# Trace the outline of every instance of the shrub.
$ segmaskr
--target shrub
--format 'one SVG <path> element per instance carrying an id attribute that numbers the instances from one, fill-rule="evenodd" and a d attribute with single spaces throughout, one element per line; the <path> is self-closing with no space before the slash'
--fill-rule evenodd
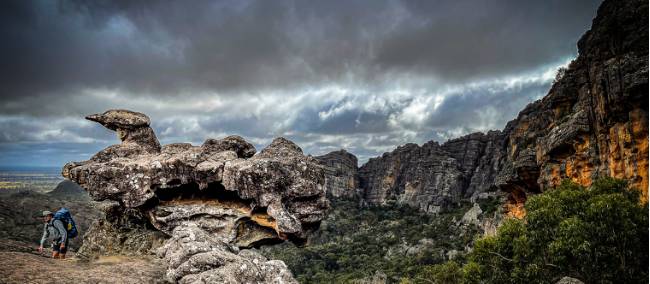
<path id="1" fill-rule="evenodd" d="M 483 238 L 477 241 L 465 267 L 465 271 L 472 271 L 476 279 L 467 282 L 473 282 L 479 279 L 489 283 L 553 283 L 565 275 L 580 279 L 587 283 L 648 283 L 648 205 L 640 205 L 638 191 L 628 188 L 626 182 L 609 178 L 605 178 L 596 181 L 591 187 L 586 188 L 568 181 L 563 182 L 558 188 L 530 198 L 526 203 L 527 215 L 523 220 L 512 219 L 507 221 L 499 228 L 496 236 Z"/>

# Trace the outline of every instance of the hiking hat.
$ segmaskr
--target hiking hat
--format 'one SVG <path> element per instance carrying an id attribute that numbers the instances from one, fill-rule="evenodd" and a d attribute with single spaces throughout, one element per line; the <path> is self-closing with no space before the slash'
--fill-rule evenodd
<path id="1" fill-rule="evenodd" d="M 52 215 L 54 214 L 50 211 L 46 210 L 42 212 L 43 217 L 50 215 Z"/>

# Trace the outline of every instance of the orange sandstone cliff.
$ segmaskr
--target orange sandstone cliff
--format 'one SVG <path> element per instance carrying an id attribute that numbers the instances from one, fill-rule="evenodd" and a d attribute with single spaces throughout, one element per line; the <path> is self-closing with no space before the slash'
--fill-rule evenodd
<path id="1" fill-rule="evenodd" d="M 527 194 L 545 190 L 557 186 L 562 179 L 569 179 L 587 186 L 598 176 L 608 176 L 626 179 L 641 192 L 643 203 L 648 201 L 648 1 L 605 1 L 599 9 L 590 31 L 586 32 L 578 43 L 579 55 L 558 78 L 544 98 L 526 107 L 515 120 L 511 121 L 506 127 L 509 160 L 514 164 L 514 173 L 502 173 L 511 176 L 500 186 L 511 195 L 509 204 L 512 215 L 519 215 L 519 209 Z"/>

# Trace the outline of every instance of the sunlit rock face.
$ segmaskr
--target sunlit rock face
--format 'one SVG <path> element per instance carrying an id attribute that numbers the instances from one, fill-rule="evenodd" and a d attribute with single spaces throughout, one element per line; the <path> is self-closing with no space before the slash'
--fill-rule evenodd
<path id="1" fill-rule="evenodd" d="M 579 56 L 571 63 L 563 76 L 553 84 L 548 95 L 525 108 L 517 118 L 506 125 L 509 167 L 501 171 L 503 189 L 510 192 L 509 205 L 513 215 L 522 215 L 522 206 L 527 194 L 543 191 L 555 187 L 565 178 L 589 186 L 598 176 L 609 176 L 629 180 L 641 193 L 643 203 L 648 201 L 648 28 L 647 2 L 634 0 L 624 1 L 605 1 L 601 6 L 590 30 L 578 42 Z"/>
<path id="2" fill-rule="evenodd" d="M 277 138 L 257 155 L 254 146 L 238 136 L 230 136 L 223 139 L 208 139 L 201 147 L 183 143 L 160 146 L 149 124 L 149 118 L 144 114 L 122 110 L 111 110 L 101 114 L 86 117 L 100 123 L 109 129 L 117 131 L 122 143 L 104 149 L 87 161 L 68 163 L 63 170 L 63 175 L 86 189 L 95 201 L 113 201 L 111 210 L 107 210 L 107 221 L 125 219 L 115 215 L 127 215 L 145 223 L 142 228 L 159 232 L 168 237 L 157 253 L 168 262 L 168 280 L 181 282 L 270 283 L 277 281 L 294 282 L 283 262 L 267 260 L 246 248 L 288 240 L 300 244 L 306 240 L 309 231 L 317 228 L 329 205 L 325 196 L 323 168 L 313 158 L 305 156 L 297 145 L 285 138 Z M 115 222 L 118 227 L 125 222 Z"/>
<path id="3" fill-rule="evenodd" d="M 423 145 L 407 144 L 379 157 L 371 159 L 359 169 L 359 179 L 365 201 L 371 204 L 383 204 L 394 201 L 408 204 L 427 212 L 436 212 L 468 198 L 472 200 L 491 194 L 496 190 L 506 195 L 504 208 L 509 216 L 525 217 L 524 204 L 529 196 L 553 188 L 566 178 L 588 187 L 597 177 L 606 176 L 627 179 L 641 192 L 643 203 L 648 201 L 648 3 L 640 0 L 613 1 L 607 0 L 601 6 L 591 28 L 578 42 L 579 55 L 568 67 L 564 74 L 556 80 L 545 97 L 529 105 L 501 131 L 492 131 L 486 134 L 476 133 L 442 143 L 428 142 Z"/>

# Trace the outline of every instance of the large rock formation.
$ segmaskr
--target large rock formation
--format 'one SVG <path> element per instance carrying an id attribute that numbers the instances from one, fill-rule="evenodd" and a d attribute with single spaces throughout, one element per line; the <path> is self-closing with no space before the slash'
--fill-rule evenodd
<path id="1" fill-rule="evenodd" d="M 464 176 L 455 159 L 445 152 L 437 142 L 429 142 L 420 147 L 414 144 L 408 144 L 399 147 L 391 153 L 385 154 L 380 158 L 371 159 L 359 170 L 361 185 L 364 189 L 364 200 L 370 204 L 384 204 L 390 200 L 396 200 L 419 208 L 424 211 L 433 213 L 438 212 L 444 207 L 462 198 Z"/>
<path id="2" fill-rule="evenodd" d="M 640 190 L 643 202 L 647 202 L 648 192 L 648 7 L 647 0 L 603 1 L 590 30 L 578 42 L 579 54 L 552 86 L 547 96 L 529 105 L 512 121 L 506 126 L 507 160 L 496 181 L 502 189 L 510 193 L 510 207 L 515 216 L 522 214 L 521 207 L 528 194 L 546 190 L 555 186 L 563 179 L 570 179 L 586 186 L 599 176 L 608 176 L 627 179 Z"/>
<path id="3" fill-rule="evenodd" d="M 305 241 L 309 231 L 317 227 L 324 216 L 329 204 L 325 197 L 323 171 L 315 159 L 303 155 L 302 150 L 292 142 L 283 138 L 277 138 L 257 155 L 254 146 L 238 136 L 230 136 L 223 139 L 208 139 L 201 147 L 183 143 L 160 146 L 149 124 L 149 118 L 144 114 L 122 110 L 111 110 L 104 113 L 87 117 L 118 133 L 122 143 L 103 150 L 87 161 L 68 163 L 63 170 L 63 175 L 86 189 L 95 201 L 105 201 L 106 220 L 99 221 L 85 237 L 91 246 L 108 240 L 103 235 L 113 236 L 120 241 L 111 245 L 139 251 L 158 247 L 157 254 L 167 262 L 167 280 L 184 283 L 280 283 L 295 282 L 283 262 L 266 259 L 249 248 L 265 244 L 288 240 L 299 244 Z M 129 242 L 129 239 L 145 236 L 143 241 Z M 125 233 L 125 227 L 130 227 L 138 233 Z M 162 246 L 154 244 L 157 239 L 165 242 Z M 134 247 L 136 242 L 143 247 Z"/>
<path id="4" fill-rule="evenodd" d="M 359 169 L 360 185 L 364 191 L 364 200 L 370 204 L 384 204 L 392 200 L 419 208 L 423 211 L 433 213 L 439 212 L 470 198 L 483 198 L 496 194 L 496 187 L 494 183 L 503 153 L 503 133 L 496 131 L 492 131 L 487 134 L 475 133 L 457 139 L 451 140 L 441 145 L 433 141 L 428 142 L 421 146 L 414 144 L 407 144 L 398 148 L 390 153 L 386 153 L 381 157 L 371 159 Z"/>
<path id="5" fill-rule="evenodd" d="M 325 186 L 327 194 L 335 198 L 346 197 L 348 198 L 356 196 L 357 190 L 359 188 L 358 173 L 358 161 L 356 156 L 344 150 L 339 150 L 320 156 L 314 157 L 324 166 L 325 174 Z"/>
<path id="6" fill-rule="evenodd" d="M 601 6 L 590 30 L 578 42 L 579 55 L 559 76 L 545 97 L 529 105 L 500 132 L 475 133 L 441 144 L 430 142 L 423 145 L 407 144 L 378 158 L 372 159 L 359 170 L 360 182 L 366 201 L 373 204 L 381 204 L 394 200 L 418 207 L 425 211 L 435 212 L 466 197 L 480 197 L 495 189 L 507 193 L 506 209 L 511 215 L 522 216 L 524 203 L 528 195 L 541 192 L 557 185 L 562 179 L 569 179 L 587 186 L 600 175 L 627 179 L 640 190 L 644 203 L 648 197 L 648 2 L 639 0 L 614 1 L 606 0 Z"/>

